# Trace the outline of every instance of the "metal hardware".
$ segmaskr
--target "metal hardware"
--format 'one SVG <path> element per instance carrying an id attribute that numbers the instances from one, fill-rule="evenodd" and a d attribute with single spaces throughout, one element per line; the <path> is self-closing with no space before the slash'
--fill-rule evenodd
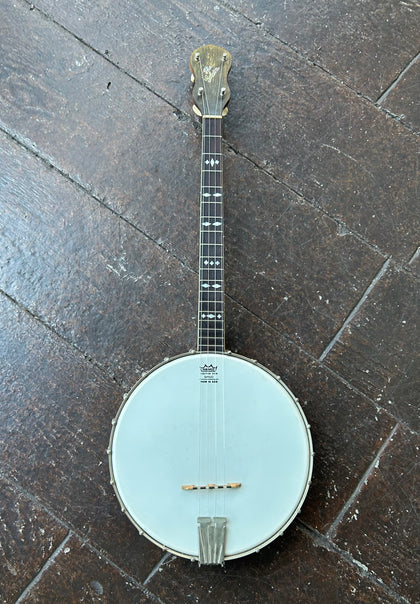
<path id="1" fill-rule="evenodd" d="M 204 564 L 217 564 L 224 565 L 225 544 L 227 519 L 223 517 L 198 517 L 199 549 L 199 565 Z"/>
<path id="2" fill-rule="evenodd" d="M 224 87 L 222 87 L 220 92 L 220 96 L 223 97 L 226 91 L 226 88 Z"/>
<path id="3" fill-rule="evenodd" d="M 197 96 L 202 96 L 203 94 L 203 89 L 204 91 L 203 87 L 199 87 L 198 90 L 197 94 L 199 95 Z"/>

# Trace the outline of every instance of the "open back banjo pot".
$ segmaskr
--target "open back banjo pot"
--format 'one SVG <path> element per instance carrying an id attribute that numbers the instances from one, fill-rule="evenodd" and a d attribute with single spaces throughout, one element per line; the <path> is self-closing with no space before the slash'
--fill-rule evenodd
<path id="1" fill-rule="evenodd" d="M 233 60 L 228 52 L 212 44 L 193 51 L 190 62 L 193 83 L 194 111 L 202 117 L 198 326 L 197 349 L 164 361 L 142 377 L 126 397 L 113 421 L 108 452 L 111 480 L 122 509 L 140 533 L 162 548 L 180 556 L 196 560 L 201 564 L 217 564 L 258 551 L 281 534 L 299 512 L 310 483 L 313 453 L 309 426 L 297 400 L 280 378 L 256 362 L 225 350 L 222 176 L 222 139 L 221 124 L 230 96 L 227 78 Z"/>

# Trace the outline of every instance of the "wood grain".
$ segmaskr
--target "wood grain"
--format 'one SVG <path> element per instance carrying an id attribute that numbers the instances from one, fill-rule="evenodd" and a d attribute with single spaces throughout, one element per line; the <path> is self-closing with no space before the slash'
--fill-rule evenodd
<path id="1" fill-rule="evenodd" d="M 135 197 L 150 186 L 156 188 L 155 167 L 168 168 L 178 177 L 173 153 L 163 165 L 148 145 L 155 145 L 153 124 L 173 110 L 159 99 L 164 98 L 177 108 L 190 113 L 188 58 L 192 48 L 198 47 L 204 37 L 227 48 L 235 59 L 230 80 L 232 92 L 231 112 L 226 122 L 225 137 L 232 146 L 332 216 L 344 222 L 347 228 L 394 257 L 409 260 L 416 247 L 417 223 L 409 213 L 416 200 L 416 161 L 417 141 L 407 130 L 322 71 L 266 36 L 248 20 L 219 6 L 208 15 L 205 8 L 161 2 L 152 10 L 148 4 L 95 5 L 90 13 L 87 5 L 79 3 L 75 12 L 54 6 L 53 16 L 87 42 L 83 45 L 35 11 L 24 10 L 21 4 L 9 7 L 2 25 L 2 39 L 4 61 L 10 73 L 3 94 L 2 125 L 10 131 L 19 131 L 22 137 L 100 197 L 121 200 Z M 142 108 L 142 99 L 148 98 L 147 91 L 125 75 L 126 71 L 155 92 L 152 110 L 146 116 Z M 45 55 L 53 26 L 55 43 L 55 55 Z M 117 174 L 111 174 L 107 168 L 117 156 L 121 162 Z M 145 161 L 142 180 L 138 178 L 135 161 Z M 33 30 L 31 46 L 25 43 L 23 31 Z M 100 146 L 105 132 L 110 144 Z M 161 61 L 161 56 L 171 57 L 170 65 Z M 401 157 L 401 163 L 394 163 L 395 156 Z M 90 49 L 92 45 L 104 58 Z M 129 11 L 131 18 L 121 17 Z M 171 138 L 172 127 L 166 133 Z"/>

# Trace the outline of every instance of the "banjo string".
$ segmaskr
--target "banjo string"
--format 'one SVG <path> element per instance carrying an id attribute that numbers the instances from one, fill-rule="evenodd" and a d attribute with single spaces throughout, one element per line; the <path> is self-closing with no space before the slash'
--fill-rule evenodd
<path id="1" fill-rule="evenodd" d="M 225 446 L 225 418 L 224 395 L 224 324 L 224 227 L 224 206 L 223 197 L 219 198 L 222 202 L 220 206 L 220 218 L 217 222 L 221 222 L 221 234 L 220 238 L 221 244 L 220 263 L 221 298 L 222 302 L 220 306 L 222 310 L 221 315 L 221 322 L 222 329 L 217 329 L 219 321 L 215 318 L 215 338 L 217 342 L 218 333 L 223 346 L 221 361 L 221 369 L 219 377 L 217 399 L 214 406 L 221 406 L 221 410 L 217 413 L 218 421 L 222 423 L 221 430 L 221 434 L 218 434 L 217 439 L 218 448 L 220 441 L 222 446 L 221 459 L 220 468 L 217 469 L 221 476 L 218 476 L 219 484 L 226 484 L 225 467 L 226 463 Z M 223 64 L 223 57 L 220 62 L 220 68 L 217 99 L 220 104 L 218 114 L 222 115 L 223 107 L 223 97 L 221 93 L 222 86 Z M 220 150 L 221 155 L 219 156 L 220 178 L 221 191 L 223 196 L 223 169 L 222 144 L 222 119 L 220 119 Z M 224 489 L 220 494 L 222 497 L 222 503 L 220 515 L 225 517 L 225 508 L 226 494 Z M 219 432 L 219 425 L 216 423 L 216 432 Z"/>
<path id="2" fill-rule="evenodd" d="M 204 463 L 202 470 L 199 484 L 206 484 L 206 475 L 208 474 L 209 448 L 208 436 L 209 432 L 208 401 L 208 386 L 204 380 L 201 386 L 201 391 L 204 387 L 204 396 L 200 396 L 200 405 L 204 406 L 203 413 L 205 418 L 204 423 L 204 434 L 203 445 L 204 449 L 203 453 Z M 202 62 L 199 56 L 199 62 L 203 87 L 204 108 L 207 102 L 207 111 L 205 108 L 205 113 L 209 113 L 208 97 L 206 87 L 206 82 L 204 78 Z M 207 504 L 205 511 L 200 510 L 200 514 L 209 515 L 208 504 L 209 491 L 198 491 L 203 494 L 199 499 L 204 499 L 203 505 Z M 202 163 L 204 158 L 204 154 L 206 150 L 206 131 L 205 120 L 203 120 L 202 129 Z M 200 348 L 204 348 L 205 356 L 205 363 L 207 366 L 209 362 L 208 357 L 208 338 L 206 338 L 204 346 L 202 341 Z M 203 170 L 202 175 L 202 193 L 205 183 L 205 173 Z M 209 276 L 207 264 L 207 269 L 203 269 L 203 280 L 206 272 L 207 282 Z M 202 324 L 201 333 L 202 340 L 204 337 L 204 327 Z M 205 246 L 200 250 L 203 253 Z M 200 294 L 201 298 L 203 294 L 201 290 Z M 203 228 L 201 222 L 200 228 Z M 202 240 L 205 240 L 203 235 Z M 203 198 L 201 194 L 202 203 Z M 208 307 L 208 303 L 205 305 Z"/>

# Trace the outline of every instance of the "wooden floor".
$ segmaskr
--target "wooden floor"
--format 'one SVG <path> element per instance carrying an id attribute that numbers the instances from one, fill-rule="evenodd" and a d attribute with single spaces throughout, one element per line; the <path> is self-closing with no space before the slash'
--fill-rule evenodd
<path id="1" fill-rule="evenodd" d="M 0 602 L 223 603 L 416 602 L 418 597 L 416 489 L 418 426 L 415 316 L 418 266 L 418 133 L 420 129 L 420 4 L 413 0 L 292 0 L 282 2 L 229 0 L 213 3 L 119 0 L 111 1 L 0 0 L 0 250 L 1 356 L 0 451 Z M 138 534 L 120 510 L 109 482 L 106 451 L 110 427 L 123 395 L 142 373 L 164 358 L 195 347 L 200 123 L 192 112 L 188 62 L 191 51 L 205 43 L 220 44 L 233 54 L 230 110 L 223 127 L 225 140 L 227 348 L 258 360 L 281 376 L 299 398 L 311 424 L 316 454 L 313 482 L 298 521 L 280 538 L 257 554 L 217 567 L 201 567 L 161 551 Z"/>

